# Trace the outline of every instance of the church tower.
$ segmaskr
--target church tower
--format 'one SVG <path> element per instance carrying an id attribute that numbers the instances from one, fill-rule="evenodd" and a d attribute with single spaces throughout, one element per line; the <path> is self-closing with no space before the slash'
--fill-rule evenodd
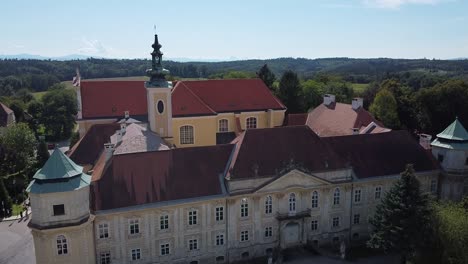
<path id="1" fill-rule="evenodd" d="M 154 51 L 151 53 L 152 59 L 152 68 L 147 70 L 146 72 L 150 79 L 149 81 L 145 82 L 145 86 L 147 93 L 148 117 L 151 131 L 158 133 L 163 138 L 164 138 L 171 143 L 173 135 L 172 126 L 172 103 L 171 99 L 172 83 L 165 80 L 165 75 L 170 72 L 162 67 L 162 56 L 163 54 L 160 50 L 161 46 L 158 41 L 158 36 L 156 33 L 154 43 L 152 46 Z"/>
<path id="2" fill-rule="evenodd" d="M 461 123 L 457 118 L 454 122 L 447 127 L 444 131 L 438 134 L 436 139 L 431 143 L 432 149 L 432 153 L 439 162 L 443 170 L 440 187 L 440 195 L 442 199 L 459 201 L 464 195 L 468 194 L 468 133 Z"/>
<path id="3" fill-rule="evenodd" d="M 59 150 L 55 149 L 52 155 L 41 169 L 37 171 L 27 189 L 29 193 L 32 212 L 32 218 L 28 225 L 31 230 L 33 236 L 37 263 L 96 263 L 93 230 L 93 222 L 94 216 L 90 214 L 89 203 L 91 176 L 82 172 L 83 168 L 77 165 Z"/>

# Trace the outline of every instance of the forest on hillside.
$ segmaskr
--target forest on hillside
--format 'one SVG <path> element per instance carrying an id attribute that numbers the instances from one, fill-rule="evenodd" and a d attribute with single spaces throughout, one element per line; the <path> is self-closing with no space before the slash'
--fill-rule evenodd
<path id="1" fill-rule="evenodd" d="M 422 87 L 428 87 L 445 80 L 454 79 L 468 80 L 468 60 L 434 60 L 420 59 L 416 60 L 398 59 L 361 59 L 339 58 L 316 59 L 292 58 L 277 58 L 279 59 L 217 62 L 184 62 L 164 61 L 164 67 L 170 70 L 172 78 L 223 78 L 229 72 L 244 72 L 254 75 L 265 63 L 275 75 L 279 76 L 288 70 L 294 71 L 302 79 L 309 79 L 321 74 L 330 74 L 340 76 L 343 80 L 353 83 L 365 84 L 394 77 L 402 78 L 407 83 L 416 90 Z M 22 88 L 26 88 L 32 92 L 44 91 L 55 83 L 72 80 L 78 67 L 83 79 L 117 77 L 140 76 L 144 75 L 146 69 L 150 67 L 151 60 L 135 59 L 97 59 L 91 58 L 84 60 L 54 61 L 55 60 L 10 59 L 0 60 L 0 96 L 10 96 Z"/>

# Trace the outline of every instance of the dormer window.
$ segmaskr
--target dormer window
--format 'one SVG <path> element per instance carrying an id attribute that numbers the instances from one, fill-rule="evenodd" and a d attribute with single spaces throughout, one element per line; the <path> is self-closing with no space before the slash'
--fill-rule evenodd
<path id="1" fill-rule="evenodd" d="M 53 214 L 54 216 L 65 215 L 64 204 L 59 204 L 61 205 L 53 205 Z"/>

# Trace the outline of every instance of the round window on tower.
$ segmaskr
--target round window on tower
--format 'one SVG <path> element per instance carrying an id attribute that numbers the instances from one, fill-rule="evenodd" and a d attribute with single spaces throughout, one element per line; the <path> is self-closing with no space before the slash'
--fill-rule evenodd
<path id="1" fill-rule="evenodd" d="M 157 110 L 159 114 L 162 114 L 164 111 L 164 102 L 160 100 L 159 100 L 157 104 Z"/>

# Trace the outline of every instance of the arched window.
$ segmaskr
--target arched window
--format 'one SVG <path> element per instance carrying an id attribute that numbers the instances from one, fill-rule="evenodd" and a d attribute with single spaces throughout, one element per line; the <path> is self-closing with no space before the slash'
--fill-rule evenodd
<path id="1" fill-rule="evenodd" d="M 229 128 L 228 130 L 228 120 L 226 119 L 223 119 L 219 120 L 219 129 L 218 127 L 219 132 L 228 132 Z"/>
<path id="2" fill-rule="evenodd" d="M 339 205 L 340 203 L 340 189 L 338 188 L 336 188 L 334 193 L 333 200 L 333 204 L 335 205 Z"/>
<path id="3" fill-rule="evenodd" d="M 246 119 L 246 129 L 252 129 L 257 128 L 257 118 L 255 117 L 250 117 Z"/>
<path id="4" fill-rule="evenodd" d="M 290 213 L 294 213 L 296 210 L 296 197 L 294 193 L 291 193 L 289 196 L 289 211 Z"/>
<path id="5" fill-rule="evenodd" d="M 57 236 L 57 254 L 59 255 L 63 255 L 68 254 L 68 249 L 67 240 L 65 236 L 61 235 Z"/>
<path id="6" fill-rule="evenodd" d="M 271 214 L 272 212 L 272 198 L 271 196 L 267 196 L 265 200 L 265 214 Z"/>
<path id="7" fill-rule="evenodd" d="M 243 198 L 241 201 L 241 208 L 240 206 L 241 213 L 241 217 L 248 217 L 249 213 L 248 208 L 248 202 L 247 198 Z"/>
<path id="8" fill-rule="evenodd" d="M 313 208 L 317 208 L 318 206 L 318 192 L 316 191 L 315 190 L 312 194 L 312 203 L 311 207 Z"/>
<path id="9" fill-rule="evenodd" d="M 180 127 L 180 144 L 194 144 L 194 131 L 193 126 L 187 125 Z"/>
<path id="10" fill-rule="evenodd" d="M 161 100 L 160 99 L 157 103 L 156 107 L 157 111 L 159 114 L 163 114 L 165 106 L 164 108 L 164 102 Z"/>

